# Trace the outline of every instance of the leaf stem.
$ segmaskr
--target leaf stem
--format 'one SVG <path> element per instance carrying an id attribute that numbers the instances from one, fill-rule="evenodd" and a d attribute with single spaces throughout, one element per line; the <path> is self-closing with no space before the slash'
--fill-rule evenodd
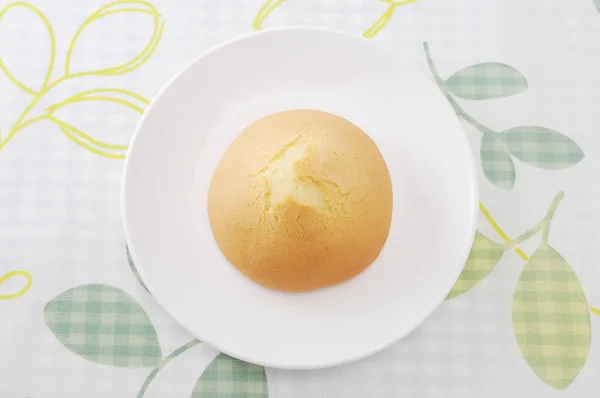
<path id="1" fill-rule="evenodd" d="M 428 43 L 424 41 L 423 45 L 428 65 L 436 83 L 442 93 L 453 108 L 458 117 L 470 124 L 484 134 L 488 133 L 497 138 L 498 133 L 490 128 L 478 122 L 463 109 L 456 101 L 446 87 L 444 79 L 442 79 L 432 59 Z M 511 242 L 511 240 L 500 227 L 493 218 L 482 202 L 479 202 L 480 210 L 491 225 L 507 244 Z M 520 248 L 515 248 L 515 252 L 527 262 L 529 258 Z"/>
<path id="2" fill-rule="evenodd" d="M 545 224 L 544 218 L 533 227 L 524 233 L 520 235 L 516 238 L 504 244 L 503 246 L 505 250 L 509 250 L 519 245 L 532 237 L 538 233 L 542 230 Z"/>
<path id="3" fill-rule="evenodd" d="M 547 244 L 548 242 L 550 226 L 556 210 L 560 202 L 564 196 L 564 192 L 560 190 L 555 197 L 545 217 L 537 224 L 532 228 L 513 240 L 511 240 L 495 221 L 481 201 L 479 205 L 482 212 L 492 226 L 506 242 L 504 246 L 505 250 L 514 248 L 518 255 L 526 261 L 530 258 L 521 250 L 515 247 L 541 231 L 543 232 L 542 237 L 542 243 Z M 441 78 L 433 61 L 430 52 L 428 43 L 424 41 L 423 45 L 428 65 L 436 83 L 459 117 L 471 125 L 482 133 L 489 133 L 497 137 L 499 133 L 480 123 L 467 113 L 455 100 L 445 86 L 445 81 Z M 590 306 L 591 311 L 600 316 L 600 309 Z"/>
<path id="4" fill-rule="evenodd" d="M 43 119 L 46 115 L 39 116 L 26 121 L 24 121 L 26 117 L 29 113 L 42 98 L 51 90 L 55 87 L 62 82 L 68 78 L 64 76 L 60 78 L 49 84 L 37 94 L 28 106 L 22 112 L 13 126 L 10 130 L 6 137 L 0 144 L 0 150 L 21 130 L 36 121 Z"/>
<path id="5" fill-rule="evenodd" d="M 164 367 L 174 359 L 186 351 L 200 343 L 199 339 L 193 339 L 175 350 L 161 361 L 150 373 L 141 387 L 138 393 L 137 398 L 142 398 L 146 392 L 147 389 L 153 380 Z"/>
<path id="6" fill-rule="evenodd" d="M 21 130 L 36 121 L 43 119 L 48 115 L 42 115 L 26 120 L 27 116 L 46 94 L 59 84 L 67 80 L 90 75 L 109 76 L 129 72 L 139 67 L 146 62 L 156 49 L 161 38 L 165 24 L 164 20 L 160 22 L 160 15 L 155 7 L 146 0 L 117 0 L 98 8 L 78 29 L 69 46 L 66 57 L 64 75 L 50 83 L 55 61 L 56 40 L 51 24 L 41 11 L 27 3 L 18 1 L 10 4 L 0 11 L 0 20 L 11 7 L 20 6 L 28 8 L 41 18 L 48 31 L 51 46 L 49 64 L 43 84 L 39 92 L 33 90 L 16 80 L 5 67 L 0 57 L 0 71 L 4 72 L 9 79 L 19 87 L 29 94 L 34 95 L 33 99 L 20 115 L 4 139 L 0 143 L 0 151 Z M 143 50 L 127 63 L 112 68 L 76 73 L 70 73 L 70 62 L 73 49 L 83 29 L 91 23 L 106 16 L 124 12 L 138 12 L 152 15 L 154 22 L 154 30 L 151 39 Z M 95 97 L 79 98 L 75 96 L 60 103 L 58 107 L 65 105 L 68 101 L 77 102 L 93 99 L 119 103 L 142 113 L 141 108 L 124 100 L 102 97 Z M 117 89 L 99 89 L 89 90 L 81 94 L 95 92 L 119 92 L 139 99 L 144 103 L 148 103 L 146 99 L 127 90 Z M 131 4 L 140 5 L 141 8 L 124 8 L 110 9 L 119 6 L 130 6 Z M 122 159 L 124 155 L 108 155 L 99 153 L 104 156 Z M 87 149 L 90 148 L 76 141 L 77 144 Z M 56 109 L 58 106 L 52 106 L 48 109 Z"/>
<path id="7" fill-rule="evenodd" d="M 544 219 L 544 224 L 542 232 L 542 242 L 546 244 L 548 243 L 549 233 L 550 227 L 556 211 L 559 204 L 564 197 L 564 191 L 559 191 L 555 197 Z"/>
<path id="8" fill-rule="evenodd" d="M 498 132 L 484 125 L 476 120 L 463 109 L 456 101 L 446 87 L 445 82 L 440 76 L 434 63 L 431 56 L 428 43 L 424 41 L 423 45 L 428 64 L 431 72 L 439 88 L 459 117 L 471 125 L 482 133 L 488 133 L 497 136 Z"/>
<path id="9" fill-rule="evenodd" d="M 556 195 L 546 214 L 543 219 L 539 221 L 536 225 L 516 238 L 504 244 L 503 246 L 505 250 L 509 250 L 529 239 L 541 231 L 542 231 L 542 242 L 547 245 L 548 241 L 548 234 L 551 223 L 557 208 L 564 195 L 564 191 L 559 191 Z"/>
<path id="10" fill-rule="evenodd" d="M 511 241 L 510 237 L 505 233 L 495 220 L 482 202 L 480 200 L 479 205 L 480 210 L 486 219 L 492 227 L 500 236 L 505 242 Z M 524 261 L 528 261 L 529 257 L 519 248 L 515 248 L 514 250 Z"/>

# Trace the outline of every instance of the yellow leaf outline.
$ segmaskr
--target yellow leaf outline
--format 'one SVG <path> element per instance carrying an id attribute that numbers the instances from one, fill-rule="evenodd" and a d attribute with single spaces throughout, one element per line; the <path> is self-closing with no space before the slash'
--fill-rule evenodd
<path id="1" fill-rule="evenodd" d="M 32 277 L 27 271 L 23 270 L 15 270 L 0 276 L 0 285 L 10 279 L 14 277 L 20 277 L 25 278 L 26 282 L 25 286 L 18 291 L 14 293 L 8 294 L 0 294 L 0 300 L 9 300 L 17 298 L 25 294 L 30 288 L 32 284 Z"/>
<path id="2" fill-rule="evenodd" d="M 50 55 L 45 77 L 42 84 L 40 91 L 36 91 L 18 80 L 7 68 L 1 57 L 0 58 L 0 69 L 12 83 L 28 94 L 32 95 L 36 95 L 44 91 L 47 87 L 52 74 L 55 60 L 56 45 L 54 31 L 49 21 L 43 13 L 36 7 L 28 3 L 19 1 L 9 4 L 0 11 L 0 21 L 10 9 L 17 7 L 22 7 L 31 11 L 41 19 L 45 26 L 48 32 L 50 41 Z"/>
<path id="3" fill-rule="evenodd" d="M 145 109 L 133 102 L 133 99 L 145 105 L 149 104 L 148 100 L 142 96 L 125 89 L 115 88 L 104 88 L 100 89 L 87 90 L 72 96 L 65 100 L 46 108 L 45 118 L 56 124 L 64 135 L 79 146 L 97 155 L 113 159 L 124 159 L 128 146 L 122 145 L 109 144 L 94 138 L 72 125 L 54 116 L 54 112 L 68 105 L 81 102 L 96 101 L 115 103 L 132 109 L 142 115 Z"/>
<path id="4" fill-rule="evenodd" d="M 405 0 L 401 1 L 387 0 L 379 0 L 390 5 L 378 20 L 377 20 L 363 33 L 363 37 L 371 39 L 377 35 L 388 23 L 392 17 L 397 7 L 412 3 L 419 0 Z"/>
<path id="5" fill-rule="evenodd" d="M 265 19 L 278 7 L 286 1 L 284 0 L 267 0 L 259 10 L 256 15 L 252 23 L 252 29 L 256 31 L 262 29 L 262 25 Z"/>
<path id="6" fill-rule="evenodd" d="M 53 30 L 48 20 L 41 11 L 28 3 L 20 2 L 12 3 L 1 12 L 3 16 L 10 7 L 22 6 L 34 11 L 46 24 L 50 36 L 51 46 L 51 54 L 50 63 L 45 81 L 41 90 L 37 92 L 19 82 L 6 68 L 1 69 L 12 81 L 28 93 L 36 95 L 19 116 L 4 139 L 0 138 L 0 150 L 21 130 L 36 122 L 44 119 L 48 120 L 52 112 L 68 103 L 94 100 L 117 103 L 133 109 L 139 113 L 143 113 L 143 109 L 130 101 L 108 96 L 89 97 L 93 93 L 101 93 L 122 94 L 147 105 L 149 101 L 144 98 L 130 91 L 121 89 L 98 89 L 86 91 L 50 107 L 46 111 L 50 113 L 28 118 L 29 114 L 47 93 L 60 84 L 74 78 L 90 75 L 101 75 L 108 76 L 127 73 L 136 69 L 146 62 L 155 51 L 162 37 L 165 21 L 160 22 L 160 15 L 155 7 L 145 0 L 118 0 L 105 5 L 96 10 L 80 27 L 70 44 L 65 66 L 65 75 L 51 82 L 50 80 L 55 61 L 54 57 L 56 45 Z M 151 39 L 143 50 L 127 63 L 111 68 L 75 73 L 69 73 L 70 58 L 80 34 L 86 26 L 103 17 L 124 12 L 139 12 L 151 15 L 154 19 L 154 31 Z M 87 149 L 91 148 L 86 141 L 95 145 L 103 142 L 91 139 L 84 133 L 70 125 L 62 125 L 61 131 L 81 146 Z M 125 157 L 122 155 L 101 153 L 101 155 L 121 159 Z M 84 142 L 76 138 L 83 138 Z M 141 6 L 136 8 L 132 6 Z"/>
<path id="7" fill-rule="evenodd" d="M 114 145 L 105 143 L 97 140 L 71 125 L 53 116 L 47 116 L 47 119 L 55 123 L 60 128 L 61 132 L 79 146 L 97 155 L 113 159 L 123 160 L 126 155 L 110 152 L 107 150 L 125 151 L 128 146 Z"/>
<path id="8" fill-rule="evenodd" d="M 397 7 L 415 2 L 420 0 L 378 0 L 388 4 L 389 6 L 379 19 L 374 22 L 363 34 L 364 37 L 370 39 L 374 37 L 387 25 L 394 13 Z M 253 20 L 252 25 L 253 30 L 257 31 L 263 28 L 263 24 L 267 17 L 277 8 L 283 4 L 286 0 L 267 0 L 261 7 Z"/>
<path id="9" fill-rule="evenodd" d="M 94 94 L 120 94 L 126 97 L 129 97 L 140 102 L 146 106 L 151 102 L 144 97 L 129 90 L 117 88 L 100 88 L 98 89 L 93 89 L 84 91 L 74 95 L 65 100 L 52 105 L 45 109 L 46 113 L 51 114 L 57 110 L 67 105 L 80 102 L 91 101 L 102 101 L 116 103 L 123 105 L 132 109 L 141 114 L 145 111 L 139 106 L 128 100 L 120 98 L 117 96 L 108 96 L 106 95 L 94 96 Z"/>
<path id="10" fill-rule="evenodd" d="M 161 39 L 164 30 L 165 22 L 160 20 L 161 15 L 151 3 L 143 0 L 117 0 L 101 7 L 89 16 L 78 29 L 74 35 L 68 48 L 66 58 L 64 71 L 65 77 L 69 78 L 90 75 L 95 75 L 108 76 L 126 73 L 136 69 L 147 61 L 152 55 L 156 49 Z M 76 44 L 80 36 L 84 29 L 94 22 L 107 16 L 126 12 L 131 13 L 144 13 L 152 16 L 154 25 L 152 36 L 145 47 L 132 59 L 124 64 L 109 68 L 75 73 L 71 73 L 70 68 L 72 55 Z M 131 7 L 131 5 L 137 5 L 142 7 Z M 129 6 L 125 8 L 118 8 L 121 6 Z"/>

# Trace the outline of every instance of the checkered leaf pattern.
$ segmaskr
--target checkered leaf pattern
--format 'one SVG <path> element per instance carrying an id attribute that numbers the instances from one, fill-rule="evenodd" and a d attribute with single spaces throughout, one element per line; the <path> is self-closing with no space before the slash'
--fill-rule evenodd
<path id="1" fill-rule="evenodd" d="M 567 262 L 554 248 L 542 243 L 524 267 L 514 292 L 512 306 L 512 317 L 515 336 L 520 349 L 527 363 L 539 378 L 552 387 L 562 390 L 570 386 L 583 368 L 589 353 L 591 340 L 590 316 L 585 295 L 579 280 Z"/>
<path id="2" fill-rule="evenodd" d="M 489 133 L 483 133 L 480 149 L 480 156 L 483 172 L 490 182 L 499 187 L 508 190 L 512 189 L 515 181 L 516 175 L 514 163 L 511 156 L 504 148 L 495 136 Z"/>
<path id="3" fill-rule="evenodd" d="M 572 140 L 568 137 L 558 132 L 543 127 L 535 126 L 518 126 L 505 131 L 501 135 L 502 142 L 509 152 L 516 158 L 530 165 L 541 168 L 553 170 L 564 169 L 573 166 L 583 159 L 584 155 L 583 150 Z"/>
<path id="4" fill-rule="evenodd" d="M 502 245 L 495 242 L 478 232 L 477 231 L 469 256 L 461 274 L 458 280 L 446 298 L 449 299 L 456 297 L 468 291 L 485 278 L 494 268 L 502 257 L 505 251 Z"/>
<path id="5" fill-rule="evenodd" d="M 445 84 L 449 91 L 456 96 L 464 99 L 475 100 L 486 100 L 511 96 L 523 92 L 529 87 L 526 78 L 518 71 L 513 67 L 500 63 L 494 63 L 490 62 L 473 65 L 460 70 L 447 79 Z"/>
<path id="6" fill-rule="evenodd" d="M 160 346 L 154 326 L 138 302 L 122 290 L 111 286 L 100 284 L 89 284 L 75 287 L 64 292 L 49 302 L 44 309 L 44 317 L 47 326 L 59 341 L 72 352 L 94 363 L 127 368 L 155 367 L 162 357 Z"/>
<path id="7" fill-rule="evenodd" d="M 219 354 L 209 365 L 200 376 L 192 393 L 190 398 L 268 398 L 268 390 L 266 373 L 262 366 L 252 364 L 233 358 L 224 354 Z"/>

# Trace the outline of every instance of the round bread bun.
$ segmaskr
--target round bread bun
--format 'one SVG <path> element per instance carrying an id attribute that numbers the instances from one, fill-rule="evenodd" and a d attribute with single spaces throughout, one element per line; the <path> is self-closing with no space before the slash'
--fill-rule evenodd
<path id="1" fill-rule="evenodd" d="M 360 128 L 340 117 L 316 110 L 291 110 L 270 115 L 251 124 L 234 140 L 221 159 L 213 176 L 208 192 L 208 212 L 210 224 L 217 244 L 229 262 L 247 277 L 259 284 L 272 289 L 291 292 L 309 291 L 341 283 L 359 274 L 375 260 L 385 244 L 390 228 L 392 213 L 392 189 L 390 175 L 384 160 L 375 143 Z"/>

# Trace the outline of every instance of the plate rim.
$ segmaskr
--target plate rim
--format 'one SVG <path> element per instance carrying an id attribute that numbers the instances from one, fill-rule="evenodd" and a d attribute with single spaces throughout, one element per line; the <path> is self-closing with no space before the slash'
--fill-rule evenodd
<path id="1" fill-rule="evenodd" d="M 127 211 L 127 191 L 131 154 L 135 149 L 137 139 L 147 119 L 160 97 L 183 75 L 196 63 L 227 46 L 254 37 L 291 31 L 328 33 L 343 36 L 349 39 L 362 41 L 376 48 L 402 63 L 408 63 L 397 54 L 381 45 L 361 36 L 330 28 L 306 25 L 290 25 L 282 27 L 266 28 L 259 31 L 252 31 L 237 35 L 213 46 L 196 56 L 168 79 L 155 94 L 137 124 L 130 140 L 126 154 L 122 171 L 120 199 L 121 209 L 120 213 L 125 242 L 137 271 L 145 285 L 148 292 L 160 307 L 181 327 L 197 339 L 225 354 L 244 361 L 266 367 L 290 370 L 312 370 L 329 368 L 357 361 L 371 356 L 386 349 L 411 334 L 427 320 L 443 303 L 461 274 L 464 267 L 459 268 L 453 280 L 454 282 L 440 301 L 428 311 L 424 312 L 421 318 L 414 326 L 399 334 L 392 340 L 370 350 L 334 361 L 326 362 L 315 361 L 311 364 L 301 365 L 295 365 L 291 362 L 285 363 L 277 363 L 252 359 L 238 355 L 219 345 L 202 337 L 195 331 L 190 330 L 180 319 L 169 311 L 161 299 L 156 296 L 145 275 L 144 267 L 139 262 L 130 232 Z M 456 124 L 462 133 L 458 140 L 469 149 L 468 166 L 469 172 L 467 177 L 472 194 L 469 199 L 471 203 L 471 210 L 469 214 L 471 223 L 471 237 L 464 251 L 462 264 L 467 261 L 477 230 L 479 191 L 479 185 L 473 151 L 466 133 L 460 123 L 460 119 L 456 115 Z M 428 84 L 435 86 L 433 81 L 414 67 L 415 72 L 419 73 Z M 450 104 L 446 102 L 445 106 L 451 108 Z M 440 91 L 439 95 L 444 96 Z"/>

